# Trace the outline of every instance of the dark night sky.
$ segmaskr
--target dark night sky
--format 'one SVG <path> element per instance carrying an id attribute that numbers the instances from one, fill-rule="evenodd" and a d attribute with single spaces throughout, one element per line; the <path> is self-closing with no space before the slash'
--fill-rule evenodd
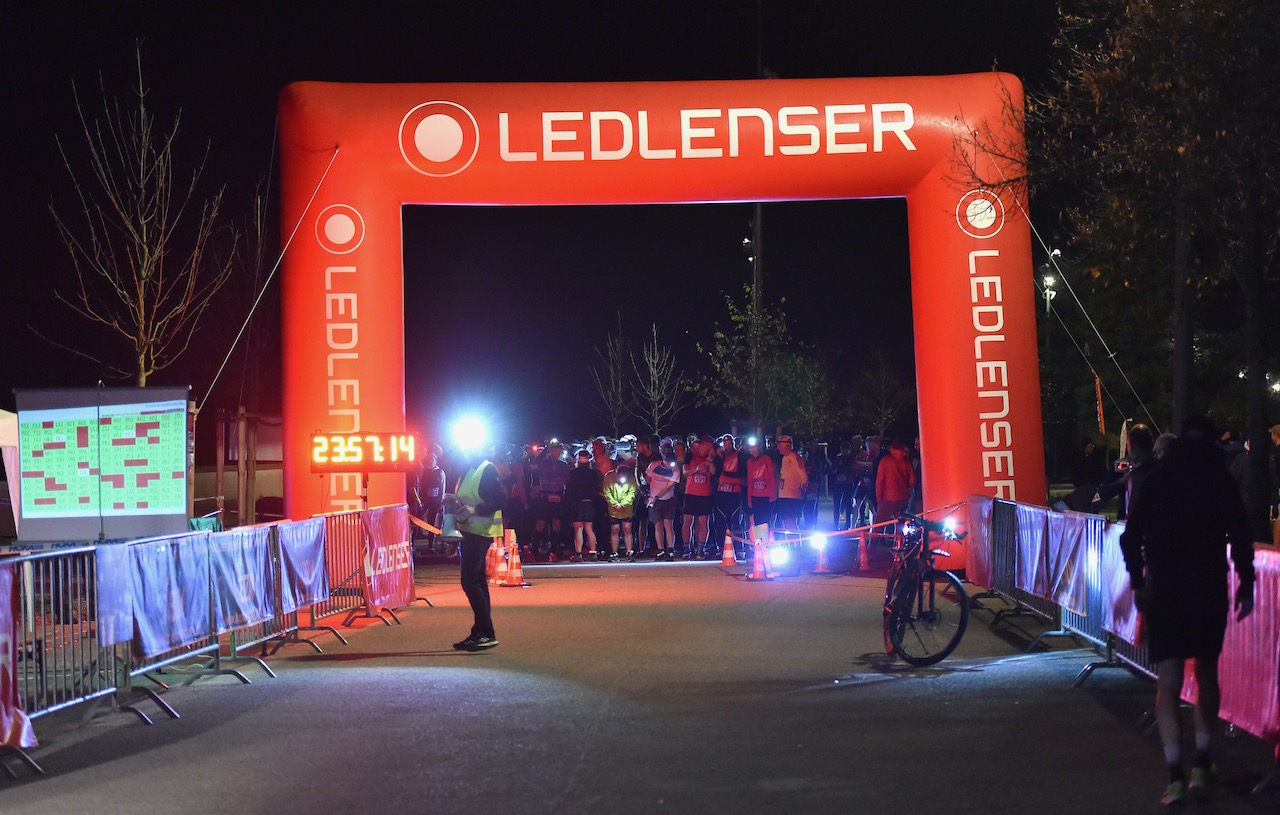
<path id="1" fill-rule="evenodd" d="M 99 74 L 112 96 L 128 102 L 135 46 L 140 40 L 150 108 L 164 127 L 182 110 L 181 144 L 192 153 L 211 142 L 205 190 L 225 183 L 231 210 L 241 219 L 256 181 L 272 176 L 275 101 L 280 88 L 295 80 L 370 82 L 690 80 L 750 78 L 756 74 L 756 0 L 624 3 L 420 2 L 44 2 L 6 4 L 0 14 L 3 127 L 1 298 L 5 353 L 0 356 L 0 406 L 11 408 L 13 387 L 85 386 L 107 377 L 104 372 L 39 338 L 27 325 L 66 344 L 105 345 L 54 299 L 52 290 L 69 291 L 72 267 L 47 210 L 51 201 L 70 214 L 71 188 L 54 137 L 80 151 L 72 82 L 91 112 L 100 108 Z M 407 208 L 404 213 L 410 422 L 437 416 L 479 395 L 490 400 L 511 439 L 602 431 L 588 409 L 595 393 L 587 370 L 622 310 L 624 332 L 640 340 L 657 321 L 661 337 L 694 369 L 693 342 L 726 316 L 722 293 L 738 294 L 751 273 L 741 249 L 752 207 L 741 205 L 519 209 Z M 764 66 L 784 78 L 962 73 L 999 67 L 1033 81 L 1045 68 L 1056 5 L 1046 0 L 915 0 L 886 4 L 846 0 L 763 0 L 761 50 Z M 783 298 L 795 335 L 851 362 L 874 341 L 900 352 L 911 343 L 904 208 L 897 200 L 772 204 L 765 206 L 766 295 Z M 156 382 L 191 384 L 201 400 L 242 319 L 249 294 L 201 333 L 197 348 Z M 488 348 L 470 341 L 460 311 L 445 306 L 462 298 L 465 285 L 481 285 L 501 313 Z M 239 355 L 223 374 L 206 409 L 234 406 L 248 386 Z M 482 384 L 446 389 L 431 385 L 444 366 L 474 358 L 486 369 Z M 278 318 L 276 302 L 270 297 L 253 330 L 271 338 Z M 711 432 L 709 417 L 689 416 L 687 429 Z M 897 331 L 869 332 L 872 320 L 898 324 Z M 267 386 L 264 406 L 279 399 Z"/>

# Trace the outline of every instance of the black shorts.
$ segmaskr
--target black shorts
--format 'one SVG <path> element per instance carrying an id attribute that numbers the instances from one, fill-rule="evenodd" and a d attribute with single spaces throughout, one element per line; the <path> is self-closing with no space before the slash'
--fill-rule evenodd
<path id="1" fill-rule="evenodd" d="M 1230 604 L 1225 575 L 1207 575 L 1197 578 L 1190 575 L 1178 575 L 1182 579 L 1162 580 L 1160 575 L 1149 575 L 1150 602 L 1144 619 L 1148 656 L 1154 663 L 1173 658 L 1210 658 L 1220 654 L 1223 647 Z"/>
<path id="2" fill-rule="evenodd" d="M 685 515 L 694 516 L 707 516 L 711 514 L 713 509 L 713 504 L 711 496 L 695 495 L 685 493 L 683 505 L 683 510 Z"/>
<path id="3" fill-rule="evenodd" d="M 674 520 L 677 509 L 677 500 L 673 497 L 668 499 L 656 501 L 653 506 L 649 508 L 649 519 L 655 521 Z"/>
<path id="4" fill-rule="evenodd" d="M 558 521 L 564 519 L 564 508 L 563 495 L 547 495 L 543 494 L 536 498 L 531 508 L 536 519 Z"/>
<path id="5" fill-rule="evenodd" d="M 776 519 L 779 521 L 793 519 L 798 519 L 801 515 L 802 500 L 793 498 L 778 498 L 775 504 Z"/>
<path id="6" fill-rule="evenodd" d="M 595 501 L 591 499 L 585 499 L 575 502 L 572 508 L 572 513 L 571 517 L 573 522 L 592 523 L 595 519 Z"/>
<path id="7" fill-rule="evenodd" d="M 773 522 L 774 506 L 774 502 L 770 499 L 758 497 L 752 497 L 750 506 L 747 511 L 752 515 L 752 524 L 767 524 Z"/>

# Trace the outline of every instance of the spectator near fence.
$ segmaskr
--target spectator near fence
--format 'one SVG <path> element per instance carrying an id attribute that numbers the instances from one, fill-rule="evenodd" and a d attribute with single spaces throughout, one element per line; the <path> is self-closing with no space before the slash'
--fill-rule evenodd
<path id="1" fill-rule="evenodd" d="M 1234 602 L 1241 620 L 1253 611 L 1253 548 L 1244 506 L 1216 445 L 1213 423 L 1205 417 L 1194 417 L 1186 422 L 1182 435 L 1133 492 L 1126 529 L 1119 540 L 1137 607 L 1143 615 L 1148 654 L 1157 667 L 1156 716 L 1170 778 L 1162 802 L 1172 804 L 1186 797 L 1189 783 L 1183 766 L 1179 702 L 1186 659 L 1194 659 L 1198 693 L 1194 712 L 1195 756 L 1189 784 L 1192 790 L 1209 788 L 1215 780 L 1210 737 L 1217 723 L 1220 700 L 1218 662 L 1223 646 L 1229 607 L 1228 564 L 1224 547 L 1228 539 L 1239 582 Z"/>

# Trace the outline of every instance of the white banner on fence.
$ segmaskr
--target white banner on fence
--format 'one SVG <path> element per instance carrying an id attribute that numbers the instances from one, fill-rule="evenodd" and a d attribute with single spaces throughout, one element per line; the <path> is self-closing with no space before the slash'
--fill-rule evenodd
<path id="1" fill-rule="evenodd" d="M 1047 597 L 1048 584 L 1045 553 L 1046 549 L 1047 517 L 1049 510 L 1043 507 L 1021 504 L 1016 505 L 1017 528 L 1017 554 L 1015 580 L 1015 587 L 1038 597 Z"/>
<path id="2" fill-rule="evenodd" d="M 31 723 L 21 707 L 17 682 L 18 640 L 16 635 L 18 597 L 17 582 L 12 564 L 0 564 L 0 746 L 19 748 L 35 747 L 37 743 Z"/>
<path id="3" fill-rule="evenodd" d="M 208 533 L 130 544 L 133 608 L 137 650 L 148 658 L 211 637 L 210 604 L 210 574 Z"/>
<path id="4" fill-rule="evenodd" d="M 1125 530 L 1125 523 L 1109 524 L 1102 533 L 1104 537 L 1101 574 L 1103 598 L 1103 630 L 1110 632 L 1123 641 L 1131 645 L 1138 645 L 1138 616 L 1130 586 L 1130 579 L 1119 544 L 1119 539 Z"/>
<path id="5" fill-rule="evenodd" d="M 1046 578 L 1048 592 L 1044 596 L 1063 608 L 1078 615 L 1086 614 L 1087 590 L 1086 537 L 1091 516 L 1075 513 L 1064 513 L 1050 512 L 1047 516 Z"/>
<path id="6" fill-rule="evenodd" d="M 209 543 L 213 590 L 213 604 L 215 632 L 221 633 L 270 619 L 274 615 L 273 588 L 270 546 L 271 526 L 251 526 L 212 534 Z"/>
<path id="7" fill-rule="evenodd" d="M 966 577 L 971 583 L 990 589 L 992 585 L 993 571 L 991 527 L 991 521 L 993 502 L 989 496 L 975 496 L 968 498 L 968 521 L 966 527 L 968 534 L 966 541 Z"/>
<path id="8" fill-rule="evenodd" d="M 98 641 L 100 646 L 105 647 L 128 641 L 133 636 L 132 609 L 132 596 L 130 588 L 130 547 L 123 542 L 98 544 L 95 548 L 95 566 L 97 578 L 96 596 L 97 606 Z"/>
<path id="9" fill-rule="evenodd" d="M 330 597 L 328 574 L 325 565 L 325 518 L 316 518 L 304 521 L 284 523 L 278 526 L 281 566 L 281 589 L 282 613 L 292 613 L 302 606 L 324 601 Z"/>

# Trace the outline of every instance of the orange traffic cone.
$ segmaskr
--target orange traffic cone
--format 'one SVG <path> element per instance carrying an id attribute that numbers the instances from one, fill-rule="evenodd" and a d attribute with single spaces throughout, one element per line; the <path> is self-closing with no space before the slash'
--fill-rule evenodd
<path id="1" fill-rule="evenodd" d="M 503 551 L 500 544 L 500 538 L 495 537 L 486 555 L 486 574 L 488 582 L 492 585 L 498 583 L 499 565 L 500 562 L 505 563 L 503 559 Z"/>
<path id="2" fill-rule="evenodd" d="M 765 547 L 763 540 L 757 538 L 754 542 L 754 552 L 751 573 L 746 576 L 746 579 L 750 581 L 759 581 L 772 580 L 773 576 L 769 572 Z"/>
<path id="3" fill-rule="evenodd" d="M 508 558 L 509 556 L 509 550 L 497 541 L 501 539 L 495 539 L 495 545 L 497 549 L 497 566 L 496 577 L 494 583 L 497 585 L 504 585 L 507 581 L 509 570 Z"/>
<path id="4" fill-rule="evenodd" d="M 509 563 L 505 582 L 499 584 L 504 587 L 526 587 L 530 585 L 524 581 L 519 547 L 516 542 L 513 531 L 508 530 L 508 541 L 507 548 Z"/>
<path id="5" fill-rule="evenodd" d="M 734 549 L 734 544 L 731 531 L 727 530 L 724 539 L 721 566 L 733 566 L 737 565 Z"/>

